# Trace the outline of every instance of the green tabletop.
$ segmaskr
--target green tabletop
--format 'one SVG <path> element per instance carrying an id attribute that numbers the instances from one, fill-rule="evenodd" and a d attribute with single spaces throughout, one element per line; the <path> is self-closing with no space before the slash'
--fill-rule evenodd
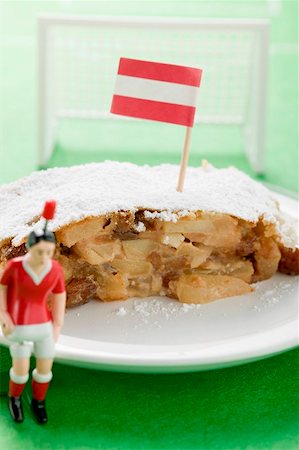
<path id="1" fill-rule="evenodd" d="M 213 450 L 222 449 L 262 449 L 295 450 L 299 445 L 298 389 L 299 381 L 299 350 L 297 349 L 262 361 L 227 369 L 184 374 L 167 374 L 162 375 L 114 373 L 82 369 L 55 364 L 53 381 L 47 399 L 48 412 L 50 419 L 46 426 L 39 426 L 34 423 L 28 406 L 29 388 L 24 395 L 26 420 L 21 424 L 13 424 L 6 406 L 7 398 L 0 397 L 0 448 L 5 449 L 124 449 L 193 449 Z"/>
<path id="2" fill-rule="evenodd" d="M 31 387 L 26 388 L 24 398 L 26 419 L 22 425 L 13 424 L 6 405 L 7 372 L 11 360 L 6 348 L 0 347 L 1 396 L 0 401 L 0 448 L 4 450 L 51 449 L 212 449 L 267 449 L 299 449 L 298 349 L 254 363 L 220 370 L 183 374 L 125 374 L 91 370 L 54 364 L 54 377 L 47 399 L 49 423 L 43 427 L 36 425 L 31 417 L 28 405 Z M 271 22 L 271 32 L 266 144 L 266 170 L 263 180 L 294 192 L 298 191 L 298 117 L 297 91 L 298 60 L 297 55 L 298 17 L 297 2 L 290 0 L 282 2 L 234 0 L 217 2 L 191 1 L 95 1 L 91 2 L 45 1 L 0 2 L 0 52 L 1 75 L 0 92 L 1 105 L 0 112 L 0 184 L 12 181 L 36 170 L 36 138 L 37 134 L 36 107 L 36 15 L 43 13 L 67 13 L 180 16 L 199 17 L 245 17 L 268 18 Z M 75 149 L 69 145 L 69 135 L 77 132 L 65 123 L 59 146 L 58 144 L 48 166 L 63 165 L 108 159 L 128 160 L 139 163 L 179 162 L 179 155 L 172 153 L 143 153 L 131 148 L 124 129 L 120 149 L 112 152 L 104 148 L 110 143 L 102 134 L 101 149 L 87 152 L 80 141 Z M 218 134 L 202 129 L 202 140 L 205 145 L 191 147 L 190 164 L 198 165 L 202 157 L 221 167 L 233 164 L 255 177 L 245 157 L 243 147 L 229 151 L 231 141 L 229 137 L 221 142 L 225 152 L 216 152 L 209 142 L 217 144 Z M 159 139 L 167 134 L 163 127 Z M 84 130 L 93 139 L 92 130 Z M 183 134 L 178 136 L 183 142 Z"/>

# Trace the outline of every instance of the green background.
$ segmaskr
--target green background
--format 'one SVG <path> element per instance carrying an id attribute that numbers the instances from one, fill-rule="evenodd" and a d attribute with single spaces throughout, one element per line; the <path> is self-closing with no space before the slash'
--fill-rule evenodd
<path id="1" fill-rule="evenodd" d="M 261 450 L 268 449 L 283 450 L 298 449 L 299 441 L 298 437 L 299 421 L 298 415 L 299 351 L 296 349 L 278 356 L 248 365 L 214 371 L 185 374 L 162 375 L 109 373 L 76 368 L 55 364 L 53 382 L 47 397 L 47 403 L 50 420 L 46 426 L 38 426 L 33 422 L 28 405 L 30 389 L 24 395 L 26 420 L 21 424 L 13 424 L 6 406 L 6 398 L 1 398 L 0 444 L 2 449 L 123 449 L 145 450 L 176 449 L 202 450 L 235 449 Z"/>
<path id="2" fill-rule="evenodd" d="M 64 1 L 0 1 L 0 77 L 0 98 L 1 102 L 0 115 L 1 132 L 0 137 L 0 183 L 5 183 L 31 173 L 37 166 L 37 16 L 43 14 L 88 14 L 146 16 L 209 17 L 252 18 L 269 19 L 271 23 L 267 117 L 266 124 L 266 165 L 265 180 L 293 191 L 298 191 L 298 49 L 297 45 L 298 27 L 298 9 L 296 0 L 177 1 Z M 141 163 L 153 163 L 164 161 L 179 163 L 181 154 L 169 151 L 164 154 L 159 153 L 159 142 L 174 137 L 183 144 L 184 134 L 183 127 L 147 122 L 138 122 L 137 131 L 141 134 L 146 127 L 148 140 L 155 132 L 156 149 L 155 153 L 144 153 L 147 141 L 144 135 L 138 147 L 138 141 L 131 146 L 130 129 L 125 125 L 118 140 L 119 148 L 111 152 L 109 145 L 114 128 L 101 135 L 100 143 L 94 136 L 95 126 L 84 128 L 84 136 L 79 136 L 76 126 L 65 126 L 59 135 L 60 148 L 55 153 L 50 165 L 67 165 L 91 160 L 124 159 Z M 219 136 L 219 128 L 202 126 L 197 126 L 193 133 L 203 137 L 199 149 L 191 144 L 190 164 L 199 165 L 202 158 L 207 159 L 219 166 L 235 165 L 253 175 L 246 160 L 240 139 L 234 139 L 230 133 Z M 89 149 L 94 149 L 96 145 L 98 141 L 102 151 L 86 151 L 82 143 Z M 100 129 L 100 123 L 95 125 Z"/>
<path id="3" fill-rule="evenodd" d="M 53 382 L 47 399 L 50 422 L 44 427 L 35 426 L 27 407 L 29 386 L 24 396 L 26 420 L 21 426 L 12 423 L 6 405 L 6 372 L 11 361 L 6 349 L 0 348 L 1 379 L 0 418 L 0 448 L 7 449 L 55 448 L 144 449 L 294 449 L 299 447 L 298 350 L 293 350 L 266 360 L 228 369 L 187 374 L 153 375 L 122 374 L 76 368 L 55 364 Z M 296 192 L 298 188 L 298 60 L 297 54 L 298 14 L 296 1 L 179 1 L 67 1 L 0 1 L 0 125 L 0 183 L 10 182 L 30 173 L 37 168 L 37 99 L 36 16 L 43 13 L 204 17 L 267 18 L 271 21 L 271 30 L 266 139 L 266 164 L 265 181 Z M 124 159 L 141 163 L 156 163 L 162 161 L 179 162 L 180 156 L 172 152 L 165 154 L 145 154 L 129 148 L 125 129 L 119 152 L 105 151 L 105 137 L 100 148 L 86 152 L 79 139 L 77 146 L 68 145 L 69 133 L 74 138 L 75 128 L 66 127 L 49 165 L 67 165 L 91 160 Z M 214 148 L 206 138 L 211 132 L 217 145 L 217 133 L 202 128 L 204 146 L 198 150 L 191 148 L 190 164 L 198 164 L 203 157 L 219 167 L 234 164 L 254 176 L 246 160 L 242 146 L 231 148 L 232 142 L 229 137 Z M 165 127 L 157 130 L 157 143 L 165 134 Z M 88 132 L 84 138 L 90 139 L 89 147 L 95 146 Z"/>

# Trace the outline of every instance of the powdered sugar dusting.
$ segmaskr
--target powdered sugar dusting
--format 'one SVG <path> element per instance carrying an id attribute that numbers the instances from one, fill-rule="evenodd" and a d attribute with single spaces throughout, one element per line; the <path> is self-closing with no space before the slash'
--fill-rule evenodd
<path id="1" fill-rule="evenodd" d="M 116 313 L 118 316 L 125 316 L 127 313 L 126 309 L 123 307 L 122 307 L 118 309 Z"/>
<path id="2" fill-rule="evenodd" d="M 138 232 L 143 232 L 147 229 L 146 228 L 143 222 L 139 221 L 135 227 L 135 230 Z"/>
<path id="3" fill-rule="evenodd" d="M 136 319 L 135 329 L 145 324 L 150 324 L 161 329 L 161 324 L 158 320 L 163 319 L 167 322 L 174 321 L 183 316 L 190 313 L 192 317 L 203 318 L 208 312 L 210 307 L 221 306 L 221 302 L 213 302 L 209 304 L 188 304 L 167 298 L 157 297 L 153 297 L 146 299 L 136 299 L 126 303 L 122 306 L 111 312 L 112 316 L 128 317 Z M 286 276 L 280 276 L 271 280 L 271 285 L 267 282 L 259 282 L 252 285 L 255 295 L 248 300 L 247 307 L 243 297 L 240 304 L 241 308 L 250 309 L 255 313 L 259 313 L 279 306 L 280 301 L 285 301 L 286 295 L 296 296 L 298 285 L 292 281 L 291 283 Z M 219 307 L 219 313 L 222 318 L 233 316 L 236 312 L 238 299 L 234 298 L 234 305 L 224 307 L 230 312 L 223 312 Z M 253 297 L 255 301 L 251 304 Z"/>
<path id="4" fill-rule="evenodd" d="M 277 228 L 282 238 L 282 241 L 285 246 L 289 248 L 292 248 L 296 246 L 298 247 L 299 231 L 299 225 L 298 220 L 285 214 L 286 215 L 278 217 L 277 226 Z"/>
<path id="5" fill-rule="evenodd" d="M 262 281 L 253 285 L 254 289 L 258 296 L 258 304 L 252 306 L 252 309 L 257 312 L 261 312 L 261 311 L 269 308 L 273 308 L 275 305 L 279 304 L 280 300 L 285 298 L 285 294 L 289 292 L 293 292 L 295 288 L 293 284 L 288 281 L 278 281 L 272 280 L 272 284 L 271 288 L 267 287 L 265 290 L 265 285 Z"/>
<path id="6" fill-rule="evenodd" d="M 158 319 L 162 317 L 168 320 L 173 320 L 182 315 L 190 311 L 199 317 L 202 316 L 202 305 L 198 304 L 183 304 L 177 301 L 174 301 L 170 299 L 165 300 L 165 298 L 151 298 L 150 300 L 146 299 L 142 299 L 134 300 L 133 304 L 129 303 L 128 307 L 122 306 L 111 313 L 120 316 L 125 316 L 129 315 L 138 319 L 138 323 L 146 324 L 150 322 L 159 327 L 161 326 L 158 321 L 154 321 L 156 317 Z"/>
<path id="7" fill-rule="evenodd" d="M 174 221 L 192 211 L 201 210 L 230 214 L 248 221 L 256 222 L 262 217 L 267 221 L 278 225 L 281 221 L 281 216 L 275 199 L 269 190 L 235 168 L 217 169 L 208 164 L 201 167 L 187 167 L 185 187 L 183 192 L 176 192 L 176 182 L 180 166 L 167 164 L 151 167 L 110 161 L 65 168 L 57 168 L 36 172 L 16 182 L 0 187 L 0 240 L 13 237 L 13 244 L 17 245 L 22 242 L 32 229 L 41 225 L 39 218 L 45 200 L 52 198 L 57 199 L 57 214 L 51 225 L 53 231 L 72 221 L 78 221 L 89 216 L 95 216 L 120 210 L 135 211 L 139 207 L 147 210 L 148 217 L 157 217 L 161 220 Z"/>
<path id="8" fill-rule="evenodd" d="M 178 218 L 177 214 L 174 213 L 170 211 L 166 211 L 156 212 L 158 211 L 153 212 L 149 211 L 145 211 L 144 214 L 145 218 L 150 219 L 158 219 L 163 221 L 176 222 L 177 222 Z"/>

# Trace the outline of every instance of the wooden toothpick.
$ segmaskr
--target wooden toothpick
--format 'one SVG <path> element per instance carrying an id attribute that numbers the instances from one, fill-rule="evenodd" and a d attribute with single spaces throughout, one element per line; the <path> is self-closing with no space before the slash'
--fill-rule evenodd
<path id="1" fill-rule="evenodd" d="M 187 165 L 188 163 L 190 144 L 192 127 L 186 127 L 186 132 L 184 146 L 181 162 L 179 177 L 177 186 L 177 190 L 178 192 L 182 192 L 184 187 L 184 183 Z"/>

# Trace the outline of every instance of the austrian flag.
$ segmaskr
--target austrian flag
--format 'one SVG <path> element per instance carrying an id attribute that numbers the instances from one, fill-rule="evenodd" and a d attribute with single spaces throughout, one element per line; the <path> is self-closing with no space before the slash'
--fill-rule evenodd
<path id="1" fill-rule="evenodd" d="M 151 120 L 165 122 L 191 127 L 193 126 L 196 107 L 196 99 L 201 80 L 202 70 L 196 68 L 124 58 L 120 59 L 115 88 L 111 108 L 111 113 L 127 116 Z"/>

